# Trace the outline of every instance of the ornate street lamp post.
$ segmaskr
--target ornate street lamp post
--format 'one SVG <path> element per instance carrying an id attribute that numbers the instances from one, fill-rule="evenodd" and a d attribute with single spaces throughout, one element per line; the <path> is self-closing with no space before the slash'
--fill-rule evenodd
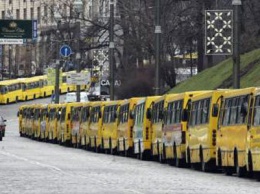
<path id="1" fill-rule="evenodd" d="M 57 59 L 60 59 L 60 61 L 58 64 L 56 61 L 55 72 L 55 103 L 58 104 L 59 102 L 59 94 L 60 96 L 59 86 L 60 82 L 59 84 L 60 70 L 61 64 L 62 62 L 59 55 L 59 44 L 57 40 Z M 57 20 L 57 29 L 56 33 L 58 37 L 60 34 L 60 28 L 62 16 L 61 15 L 57 10 L 54 14 L 54 18 L 56 22 Z"/>
<path id="2" fill-rule="evenodd" d="M 80 58 L 81 58 L 79 45 L 80 37 L 80 21 L 79 21 L 75 23 L 76 27 L 75 29 L 76 31 L 77 42 L 76 51 L 76 55 L 77 67 L 76 72 L 79 73 L 80 73 L 81 69 L 80 64 Z M 80 0 L 75 0 L 73 3 L 73 8 L 76 14 L 77 20 L 80 16 L 80 15 L 83 11 L 83 2 Z M 77 102 L 80 102 L 80 85 L 77 85 L 76 88 L 76 96 Z"/>

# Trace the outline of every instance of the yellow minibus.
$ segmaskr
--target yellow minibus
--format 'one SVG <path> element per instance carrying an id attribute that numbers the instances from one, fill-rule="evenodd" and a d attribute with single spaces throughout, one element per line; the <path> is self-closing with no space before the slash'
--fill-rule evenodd
<path id="1" fill-rule="evenodd" d="M 13 102 L 17 102 L 22 100 L 22 91 L 21 84 L 19 80 L 7 80 L 3 81 L 0 81 L 0 104 L 8 104 Z"/>
<path id="2" fill-rule="evenodd" d="M 48 96 L 51 96 L 54 92 L 55 88 L 54 90 L 54 85 L 52 85 L 48 84 L 47 75 L 44 75 L 40 76 L 36 76 L 39 77 L 40 87 L 41 93 L 41 97 L 45 97 L 44 98 Z"/>
<path id="3" fill-rule="evenodd" d="M 20 136 L 24 136 L 25 134 L 25 128 L 24 130 L 25 126 L 25 122 L 26 118 L 27 106 L 29 105 L 21 105 L 19 108 L 17 115 L 19 119 L 19 130 Z"/>
<path id="4" fill-rule="evenodd" d="M 49 104 L 48 106 L 48 110 L 47 133 L 48 141 L 53 143 L 57 143 L 57 117 L 59 109 L 59 104 Z"/>
<path id="5" fill-rule="evenodd" d="M 188 128 L 186 135 L 186 160 L 188 164 L 197 169 L 204 171 L 210 171 L 216 169 L 216 143 L 217 139 L 216 137 L 218 120 L 218 116 L 215 112 L 214 107 L 218 105 L 219 106 L 221 102 L 222 95 L 225 94 L 225 90 L 217 90 L 205 92 L 201 94 L 196 95 L 190 98 L 191 100 L 191 105 L 189 117 Z"/>
<path id="6" fill-rule="evenodd" d="M 143 97 L 138 100 L 134 111 L 134 122 L 133 131 L 134 151 L 134 155 L 136 155 L 139 159 L 143 160 L 150 159 L 151 155 L 151 131 L 152 133 L 151 124 L 151 110 L 152 104 L 156 99 L 160 97 L 161 96 L 150 96 L 148 97 Z"/>
<path id="7" fill-rule="evenodd" d="M 166 155 L 162 153 L 162 136 L 163 120 L 163 116 L 165 99 L 166 95 L 165 95 L 156 99 L 153 103 L 151 111 L 151 121 L 152 125 L 151 130 L 151 157 L 154 159 L 159 161 L 160 162 L 164 162 L 165 156 Z"/>
<path id="8" fill-rule="evenodd" d="M 113 101 L 109 101 L 103 102 L 104 107 L 102 112 L 102 116 L 103 122 L 102 120 L 101 139 L 101 151 L 107 152 L 111 154 L 115 154 L 117 150 L 117 134 L 118 116 L 117 118 L 118 113 L 118 109 L 120 105 L 121 100 L 115 100 Z"/>
<path id="9" fill-rule="evenodd" d="M 101 137 L 102 121 L 102 112 L 104 107 L 103 106 L 104 101 L 93 101 L 91 104 L 90 119 L 89 124 L 89 128 L 87 129 L 86 136 L 86 141 L 87 149 L 92 150 L 96 152 L 99 152 L 101 147 Z"/>
<path id="10" fill-rule="evenodd" d="M 240 177 L 246 175 L 246 147 L 247 141 L 248 125 L 249 113 L 249 104 L 253 102 L 253 95 L 256 88 L 247 88 L 227 91 L 223 96 L 221 108 L 220 107 L 219 126 L 217 132 L 217 165 L 223 168 L 226 174 L 229 175 L 236 173 Z M 252 132 L 255 130 L 253 128 Z"/>
<path id="11" fill-rule="evenodd" d="M 162 132 L 162 158 L 165 158 L 169 164 L 174 165 L 178 167 L 182 167 L 186 166 L 186 141 L 187 121 L 182 121 L 182 114 L 184 109 L 189 112 L 190 110 L 190 98 L 195 95 L 202 93 L 204 91 L 194 91 L 190 92 L 185 92 L 177 94 L 168 94 L 165 96 L 164 109 L 164 120 Z"/>
<path id="12" fill-rule="evenodd" d="M 80 127 L 81 113 L 82 103 L 78 102 L 72 102 L 74 103 L 69 103 L 71 106 L 70 116 L 70 120 L 71 124 L 70 123 L 71 129 L 70 128 L 71 134 L 71 142 L 73 147 L 77 147 L 78 146 L 77 142 L 78 142 L 77 140 L 80 135 Z"/>
<path id="13" fill-rule="evenodd" d="M 40 136 L 40 132 L 39 134 L 40 128 L 40 118 L 41 104 L 35 104 L 34 107 L 33 121 L 32 132 L 32 137 L 33 139 L 37 139 L 38 140 Z"/>
<path id="14" fill-rule="evenodd" d="M 134 123 L 133 112 L 137 102 L 140 98 L 136 97 L 133 97 L 133 98 L 122 100 L 120 104 L 119 111 L 117 131 L 118 137 L 117 144 L 117 151 L 119 154 L 123 154 L 125 156 L 132 156 L 133 154 L 133 127 Z"/>
<path id="15" fill-rule="evenodd" d="M 41 97 L 40 81 L 38 76 L 38 78 L 30 77 L 32 78 L 19 78 L 18 80 L 20 81 L 22 89 L 22 99 L 25 101 L 35 99 Z"/>
<path id="16" fill-rule="evenodd" d="M 58 131 L 60 144 L 63 144 L 67 146 L 71 146 L 71 145 L 76 143 L 75 135 L 77 134 L 74 132 L 78 130 L 77 126 L 72 122 L 74 122 L 71 117 L 72 108 L 73 110 L 74 108 L 75 107 L 82 106 L 80 102 L 74 102 L 72 103 L 65 103 L 60 105 L 60 117 L 58 127 L 59 125 Z M 74 129 L 72 130 L 72 124 Z M 74 131 L 73 133 L 72 132 L 73 131 Z"/>
<path id="17" fill-rule="evenodd" d="M 80 118 L 81 118 L 80 122 L 80 126 L 79 137 L 77 138 L 77 142 L 78 146 L 76 147 L 80 147 L 86 150 L 87 146 L 86 142 L 88 142 L 87 135 L 87 131 L 89 127 L 89 122 L 91 107 L 91 102 L 84 102 L 83 101 L 81 110 L 81 114 Z"/>

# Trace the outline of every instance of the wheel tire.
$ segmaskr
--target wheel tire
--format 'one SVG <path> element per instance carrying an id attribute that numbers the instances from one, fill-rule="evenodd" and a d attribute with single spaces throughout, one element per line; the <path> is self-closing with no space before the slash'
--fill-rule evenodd
<path id="1" fill-rule="evenodd" d="M 233 172 L 233 169 L 229 167 L 226 167 L 224 170 L 225 174 L 228 176 L 232 176 Z"/>
<path id="2" fill-rule="evenodd" d="M 252 156 L 251 151 L 249 151 L 248 156 L 248 175 L 249 177 L 253 177 L 253 167 Z"/>
<path id="3" fill-rule="evenodd" d="M 191 160 L 190 155 L 190 151 L 189 146 L 186 151 L 187 159 L 187 166 L 191 167 Z"/>
<path id="4" fill-rule="evenodd" d="M 175 166 L 179 168 L 183 167 L 183 163 L 182 159 L 178 158 L 177 153 L 176 143 L 175 145 L 174 143 L 174 160 Z"/>
<path id="5" fill-rule="evenodd" d="M 240 167 L 238 164 L 238 155 L 236 150 L 235 149 L 234 156 L 234 160 L 235 158 L 234 164 L 236 173 L 238 177 L 244 177 L 246 172 L 246 171 L 245 167 Z"/>
<path id="6" fill-rule="evenodd" d="M 203 172 L 207 172 L 208 171 L 207 166 L 204 160 L 203 151 L 201 146 L 200 148 L 200 157 L 201 169 Z"/>
<path id="7" fill-rule="evenodd" d="M 218 149 L 218 154 L 217 152 L 218 156 L 218 167 L 221 168 L 222 168 L 222 162 L 221 149 Z"/>

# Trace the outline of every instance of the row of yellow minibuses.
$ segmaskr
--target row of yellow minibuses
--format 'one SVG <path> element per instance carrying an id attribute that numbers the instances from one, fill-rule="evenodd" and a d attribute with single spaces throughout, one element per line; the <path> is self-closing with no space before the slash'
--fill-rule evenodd
<path id="1" fill-rule="evenodd" d="M 51 96 L 54 92 L 55 88 L 54 89 L 54 85 L 49 84 L 47 79 L 47 75 L 43 75 L 41 76 L 37 76 L 26 78 L 19 78 L 17 79 L 0 81 L 0 104 L 5 104 L 14 103 L 20 101 L 24 101 L 36 99 L 38 98 Z M 59 86 L 61 95 L 62 94 L 67 93 L 67 92 L 76 91 L 76 86 L 67 84 L 66 80 L 67 78 L 67 74 L 71 72 L 65 72 L 63 73 L 62 74 L 62 81 Z M 80 87 L 83 90 L 87 88 L 87 85 L 85 85 Z"/>
<path id="2" fill-rule="evenodd" d="M 228 89 L 184 92 L 176 94 L 166 94 L 162 96 L 136 97 L 124 100 L 108 101 L 79 102 L 60 104 L 44 104 L 24 105 L 19 108 L 20 136 L 28 136 L 43 141 L 55 142 L 76 147 L 82 147 L 97 152 L 102 152 L 127 156 L 133 156 L 143 160 L 155 160 L 168 163 L 180 167 L 190 167 L 204 171 L 223 170 L 227 175 L 236 174 L 240 177 L 253 174 L 258 175 L 260 170 L 260 88 Z"/>

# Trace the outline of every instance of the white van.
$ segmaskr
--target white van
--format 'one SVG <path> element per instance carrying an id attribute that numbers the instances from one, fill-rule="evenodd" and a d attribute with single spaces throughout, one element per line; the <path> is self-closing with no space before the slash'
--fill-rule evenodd
<path id="1" fill-rule="evenodd" d="M 70 102 L 75 102 L 77 101 L 76 96 L 76 92 L 69 92 L 71 93 L 67 93 L 64 100 L 65 103 Z M 85 102 L 89 101 L 88 98 L 89 93 L 87 92 L 81 92 L 80 95 L 80 102 Z"/>

